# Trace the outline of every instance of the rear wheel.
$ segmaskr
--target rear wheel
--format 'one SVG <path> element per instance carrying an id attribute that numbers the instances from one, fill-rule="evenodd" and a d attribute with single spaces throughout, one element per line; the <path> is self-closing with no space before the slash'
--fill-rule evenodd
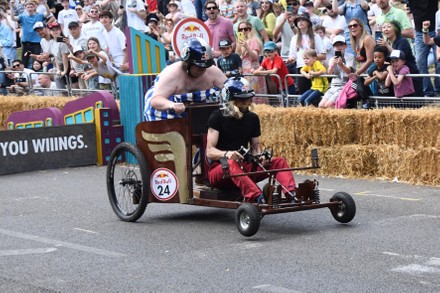
<path id="1" fill-rule="evenodd" d="M 250 237 L 254 235 L 258 232 L 261 218 L 262 218 L 261 214 L 255 205 L 247 203 L 239 206 L 237 210 L 235 219 L 237 228 L 238 230 L 243 236 Z"/>
<path id="2" fill-rule="evenodd" d="M 331 202 L 335 202 L 335 201 L 340 203 L 337 207 L 333 207 L 331 208 L 331 212 L 335 220 L 336 220 L 341 223 L 347 223 L 351 221 L 354 217 L 356 213 L 356 206 L 354 201 L 352 197 L 348 193 L 342 192 L 337 192 L 330 200 Z"/>
<path id="3" fill-rule="evenodd" d="M 125 142 L 116 146 L 111 155 L 107 168 L 107 189 L 110 202 L 113 209 L 116 214 L 121 220 L 129 222 L 138 220 L 143 214 L 146 208 L 148 199 L 148 191 L 147 170 L 146 161 L 141 151 L 135 145 Z"/>

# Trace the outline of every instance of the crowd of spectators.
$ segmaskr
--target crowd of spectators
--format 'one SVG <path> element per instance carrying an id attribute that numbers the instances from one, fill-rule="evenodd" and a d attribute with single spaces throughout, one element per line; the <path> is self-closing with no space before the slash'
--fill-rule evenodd
<path id="1" fill-rule="evenodd" d="M 369 95 L 395 95 L 397 88 L 410 79 L 413 90 L 408 91 L 397 90 L 401 96 L 434 96 L 440 94 L 440 78 L 419 77 L 415 78 L 405 77 L 406 74 L 429 73 L 430 68 L 435 67 L 436 73 L 440 73 L 440 51 L 436 44 L 436 36 L 440 36 L 440 21 L 439 2 L 435 0 L 265 0 L 259 2 L 251 0 L 72 0 L 0 0 L 0 95 L 9 92 L 26 93 L 30 85 L 41 90 L 36 93 L 51 94 L 51 90 L 62 90 L 67 88 L 91 90 L 109 90 L 112 84 L 117 85 L 117 75 L 128 70 L 128 60 L 125 27 L 132 27 L 164 44 L 167 51 L 167 65 L 172 63 L 180 57 L 174 54 L 171 43 L 173 27 L 181 20 L 188 17 L 196 17 L 205 22 L 213 37 L 213 54 L 220 69 L 228 76 L 239 73 L 253 76 L 246 76 L 258 94 L 279 93 L 279 87 L 300 95 L 301 104 L 323 107 L 334 107 L 341 93 L 348 93 L 344 86 L 349 80 L 363 106 L 369 108 Z M 295 80 L 284 77 L 289 74 L 300 74 Z M 332 79 L 322 78 L 323 74 L 337 75 Z M 273 74 L 280 75 L 282 84 L 275 78 Z"/>

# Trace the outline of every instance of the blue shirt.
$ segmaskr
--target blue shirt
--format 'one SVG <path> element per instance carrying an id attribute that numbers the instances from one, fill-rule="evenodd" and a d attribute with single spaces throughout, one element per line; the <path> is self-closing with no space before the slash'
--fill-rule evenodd
<path id="1" fill-rule="evenodd" d="M 45 15 L 36 13 L 37 14 L 31 15 L 33 16 L 25 15 L 20 15 L 18 19 L 22 26 L 22 37 L 21 41 L 24 42 L 30 42 L 39 43 L 41 39 L 37 32 L 34 31 L 33 27 L 35 23 L 39 21 L 43 22 L 44 20 L 44 16 Z"/>
<path id="2" fill-rule="evenodd" d="M 217 102 L 219 94 L 219 89 L 215 88 L 189 93 L 178 95 L 172 95 L 167 99 L 176 103 L 184 103 L 188 102 L 201 103 L 208 103 Z M 159 111 L 155 109 L 151 106 L 151 101 L 154 95 L 154 84 L 147 92 L 145 95 L 145 105 L 144 114 L 146 121 L 152 121 L 181 118 L 184 117 L 186 113 L 178 114 L 173 111 Z M 159 79 L 160 75 L 155 78 L 155 84 Z"/>
<path id="3" fill-rule="evenodd" d="M 0 23 L 0 43 L 2 46 L 3 47 L 12 47 L 14 38 L 13 31 L 10 27 L 5 24 L 1 22 Z"/>

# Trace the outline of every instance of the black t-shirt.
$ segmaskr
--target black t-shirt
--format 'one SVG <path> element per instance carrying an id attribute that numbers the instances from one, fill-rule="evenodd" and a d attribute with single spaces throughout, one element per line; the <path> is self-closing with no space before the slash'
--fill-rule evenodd
<path id="1" fill-rule="evenodd" d="M 242 146 L 248 148 L 251 138 L 258 137 L 261 135 L 260 122 L 258 115 L 252 112 L 245 113 L 242 119 L 236 119 L 232 117 L 226 117 L 223 115 L 221 110 L 216 110 L 210 117 L 208 121 L 208 127 L 218 131 L 219 133 L 219 139 L 216 148 L 220 150 L 238 150 Z"/>
<path id="2" fill-rule="evenodd" d="M 225 73 L 228 71 L 232 71 L 237 70 L 241 67 L 242 67 L 242 61 L 239 55 L 233 52 L 230 56 L 226 57 L 226 58 L 222 56 L 218 58 L 217 62 L 217 66 Z"/>

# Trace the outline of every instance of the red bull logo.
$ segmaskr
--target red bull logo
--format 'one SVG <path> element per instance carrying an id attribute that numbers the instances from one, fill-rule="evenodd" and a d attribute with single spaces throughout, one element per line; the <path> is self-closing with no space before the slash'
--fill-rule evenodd
<path id="1" fill-rule="evenodd" d="M 190 25 L 189 25 L 185 27 L 184 27 L 183 31 L 188 32 L 199 32 L 201 31 L 200 27 L 192 24 Z"/>
<path id="2" fill-rule="evenodd" d="M 157 178 L 165 178 L 169 177 L 169 175 L 165 173 L 159 173 L 157 176 Z"/>

